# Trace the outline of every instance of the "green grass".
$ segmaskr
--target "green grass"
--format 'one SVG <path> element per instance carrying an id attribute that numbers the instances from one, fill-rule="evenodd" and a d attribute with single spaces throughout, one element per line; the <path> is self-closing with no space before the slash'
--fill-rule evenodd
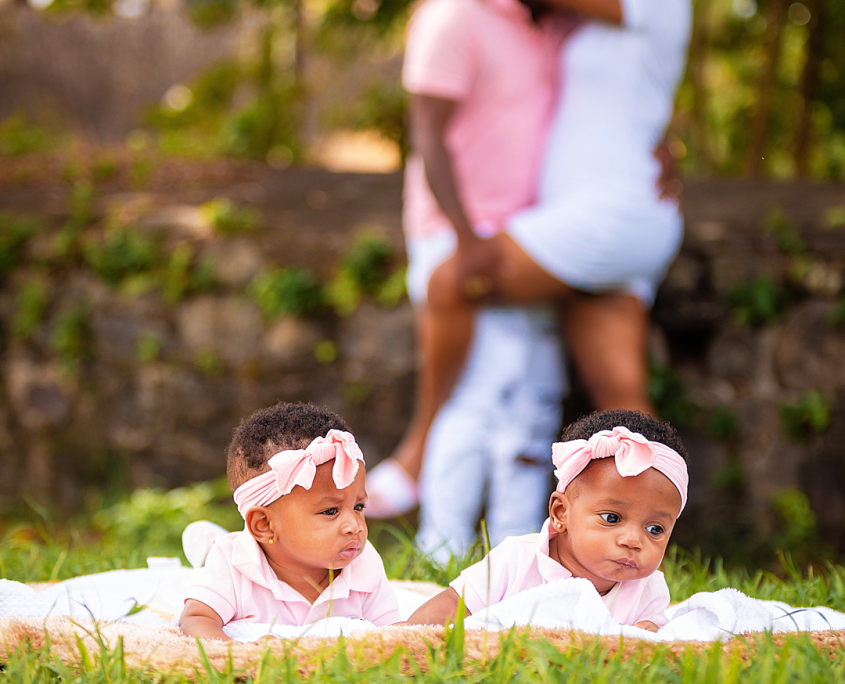
<path id="1" fill-rule="evenodd" d="M 608 642 L 590 641 L 562 650 L 551 644 L 513 632 L 489 637 L 499 648 L 494 656 L 473 660 L 466 655 L 466 635 L 459 625 L 450 632 L 442 646 L 428 648 L 422 667 L 413 665 L 408 673 L 401 651 L 378 665 L 331 644 L 315 654 L 304 674 L 291 653 L 284 657 L 265 653 L 248 673 L 225 666 L 221 672 L 202 659 L 196 663 L 198 682 L 399 682 L 403 680 L 431 682 L 624 682 L 743 682 L 823 682 L 845 680 L 845 649 L 831 653 L 817 649 L 808 635 L 798 634 L 781 641 L 764 634 L 751 643 L 755 657 L 744 657 L 742 648 L 725 651 L 720 643 L 705 649 L 672 651 L 666 644 L 635 649 L 607 648 Z M 142 490 L 58 526 L 49 512 L 33 501 L 27 510 L 0 515 L 0 577 L 24 582 L 51 581 L 120 568 L 145 567 L 147 555 L 181 556 L 180 533 L 187 522 L 205 517 L 233 529 L 238 519 L 221 480 L 168 491 Z M 845 612 L 845 568 L 829 562 L 820 567 L 796 568 L 788 556 L 780 555 L 778 571 L 726 567 L 724 563 L 673 547 L 662 564 L 674 601 L 682 601 L 697 592 L 733 587 L 755 598 L 783 601 L 796 606 L 823 605 Z M 183 676 L 128 665 L 120 644 L 88 653 L 80 643 L 80 665 L 70 667 L 55 658 L 47 647 L 25 645 L 8 654 L 0 647 L 0 682 L 181 682 Z M 372 523 L 370 535 L 384 559 L 390 577 L 432 581 L 442 585 L 485 554 L 481 544 L 464 558 L 454 558 L 442 566 L 414 548 L 411 528 Z"/>

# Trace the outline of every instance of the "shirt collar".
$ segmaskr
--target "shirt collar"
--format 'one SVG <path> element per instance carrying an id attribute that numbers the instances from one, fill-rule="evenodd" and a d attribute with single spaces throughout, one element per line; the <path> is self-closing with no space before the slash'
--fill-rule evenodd
<path id="1" fill-rule="evenodd" d="M 551 538 L 555 537 L 559 534 L 551 529 L 550 520 L 547 518 L 542 527 L 537 539 L 535 550 L 535 554 L 537 561 L 538 569 L 545 583 L 561 579 L 566 579 L 572 577 L 571 572 L 555 560 L 550 557 L 549 550 L 550 542 Z"/>
<path id="2" fill-rule="evenodd" d="M 249 580 L 270 590 L 276 599 L 282 601 L 308 601 L 302 595 L 277 577 L 260 546 L 246 529 L 236 535 L 232 553 L 232 564 Z M 326 590 L 315 600 L 314 605 L 327 600 L 346 598 L 351 591 L 371 592 L 376 589 L 383 570 L 378 565 L 379 555 L 367 540 L 363 553 L 345 568 L 341 570 Z"/>

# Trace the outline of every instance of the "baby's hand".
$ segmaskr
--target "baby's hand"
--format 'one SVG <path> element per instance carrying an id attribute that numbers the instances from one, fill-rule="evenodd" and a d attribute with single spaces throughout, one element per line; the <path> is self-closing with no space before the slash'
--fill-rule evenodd
<path id="1" fill-rule="evenodd" d="M 657 632 L 659 629 L 658 625 L 649 620 L 646 620 L 635 623 L 634 626 L 652 632 Z"/>

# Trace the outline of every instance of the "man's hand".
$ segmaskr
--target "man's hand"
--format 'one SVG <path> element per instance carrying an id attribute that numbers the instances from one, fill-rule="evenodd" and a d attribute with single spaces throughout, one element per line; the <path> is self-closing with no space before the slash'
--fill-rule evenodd
<path id="1" fill-rule="evenodd" d="M 459 241 L 456 253 L 458 280 L 462 294 L 466 299 L 477 300 L 495 294 L 496 279 L 501 269 L 502 257 L 497 241 L 481 238 L 470 241 Z"/>

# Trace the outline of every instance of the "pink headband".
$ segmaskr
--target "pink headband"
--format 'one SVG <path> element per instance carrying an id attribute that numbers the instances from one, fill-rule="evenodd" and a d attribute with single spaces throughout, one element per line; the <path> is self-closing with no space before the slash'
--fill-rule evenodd
<path id="1" fill-rule="evenodd" d="M 344 489 L 354 481 L 359 468 L 358 461 L 364 462 L 364 457 L 353 436 L 348 432 L 331 429 L 325 437 L 317 437 L 305 449 L 280 451 L 268 460 L 271 470 L 249 480 L 236 489 L 233 497 L 243 518 L 249 509 L 255 506 L 265 506 L 292 491 L 295 485 L 299 485 L 306 489 L 311 489 L 316 472 L 316 467 L 334 459 L 332 478 L 338 489 Z"/>
<path id="2" fill-rule="evenodd" d="M 616 469 L 622 477 L 636 476 L 651 466 L 664 474 L 677 488 L 681 496 L 681 507 L 678 516 L 687 502 L 688 476 L 686 464 L 682 457 L 670 447 L 658 442 L 650 441 L 640 434 L 632 432 L 622 426 L 608 430 L 604 430 L 596 433 L 587 440 L 583 439 L 554 443 L 552 447 L 552 460 L 556 467 L 555 474 L 558 480 L 557 491 L 562 493 L 577 475 L 581 473 L 591 460 L 615 456 Z"/>

